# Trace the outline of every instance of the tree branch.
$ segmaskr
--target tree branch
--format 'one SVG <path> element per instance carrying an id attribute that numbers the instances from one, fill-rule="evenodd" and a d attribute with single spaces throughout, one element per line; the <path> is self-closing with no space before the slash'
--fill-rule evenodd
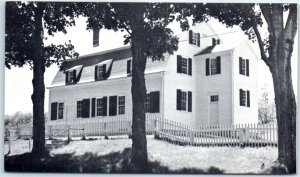
<path id="1" fill-rule="evenodd" d="M 268 57 L 266 55 L 264 51 L 264 46 L 263 41 L 260 34 L 259 29 L 258 31 L 257 26 L 254 25 L 253 28 L 257 38 L 258 42 L 261 55 L 262 60 L 269 66 L 271 65 L 271 62 L 270 62 Z"/>
<path id="2" fill-rule="evenodd" d="M 261 9 L 261 11 L 268 25 L 269 31 L 271 33 L 273 33 L 273 27 L 271 19 L 271 6 L 270 4 L 266 4 L 262 3 L 263 4 L 259 4 L 259 5 Z"/>
<path id="3" fill-rule="evenodd" d="M 294 39 L 295 35 L 297 31 L 297 4 L 290 4 L 290 9 L 288 17 L 285 25 L 284 32 L 285 34 L 287 31 L 291 31 L 290 36 L 288 36 L 292 39 Z"/>

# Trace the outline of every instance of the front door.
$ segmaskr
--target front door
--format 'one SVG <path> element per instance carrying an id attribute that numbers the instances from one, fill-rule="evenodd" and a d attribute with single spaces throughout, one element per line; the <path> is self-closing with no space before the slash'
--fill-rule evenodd
<path id="1" fill-rule="evenodd" d="M 210 95 L 209 100 L 209 124 L 211 125 L 215 125 L 219 124 L 219 95 Z"/>

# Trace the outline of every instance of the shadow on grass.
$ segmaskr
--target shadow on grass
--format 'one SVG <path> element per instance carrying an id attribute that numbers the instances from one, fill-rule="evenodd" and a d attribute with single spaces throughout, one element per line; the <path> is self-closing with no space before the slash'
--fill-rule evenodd
<path id="1" fill-rule="evenodd" d="M 130 159 L 131 149 L 127 148 L 122 152 L 117 152 L 102 156 L 98 156 L 97 154 L 87 153 L 83 155 L 79 156 L 74 156 L 74 153 L 66 154 L 61 154 L 53 156 L 54 157 L 49 156 L 45 158 L 37 160 L 33 160 L 30 153 L 12 156 L 5 156 L 5 171 L 10 172 L 43 172 L 66 173 L 135 173 L 132 169 L 130 165 Z M 145 171 L 145 173 L 163 174 L 221 174 L 225 172 L 215 167 L 210 167 L 207 171 L 203 170 L 194 168 L 185 168 L 177 170 L 172 170 L 167 167 L 160 164 L 160 163 L 156 161 L 154 162 L 149 162 L 149 166 L 148 171 Z"/>

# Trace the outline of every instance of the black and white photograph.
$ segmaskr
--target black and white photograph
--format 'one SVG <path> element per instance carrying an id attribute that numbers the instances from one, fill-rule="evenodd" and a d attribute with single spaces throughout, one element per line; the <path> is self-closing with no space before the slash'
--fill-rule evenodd
<path id="1" fill-rule="evenodd" d="M 5 35 L 3 43 L 5 48 L 2 60 L 4 67 L 4 94 L 3 135 L 4 173 L 14 174 L 37 173 L 156 174 L 297 174 L 296 154 L 296 119 L 298 91 L 298 3 L 275 2 L 267 3 L 251 2 L 235 3 L 223 1 L 217 2 L 209 2 L 145 1 L 141 2 L 75 1 L 5 1 Z"/>

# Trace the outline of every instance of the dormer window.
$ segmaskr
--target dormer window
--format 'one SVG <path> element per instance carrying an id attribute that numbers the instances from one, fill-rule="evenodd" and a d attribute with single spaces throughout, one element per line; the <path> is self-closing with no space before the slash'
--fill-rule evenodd
<path id="1" fill-rule="evenodd" d="M 94 75 L 95 81 L 98 81 L 107 79 L 109 77 L 112 66 L 113 59 L 107 59 L 109 60 L 105 60 L 95 65 Z"/>
<path id="2" fill-rule="evenodd" d="M 102 80 L 106 78 L 106 64 L 102 64 L 104 65 L 96 65 L 95 68 L 95 80 Z"/>
<path id="3" fill-rule="evenodd" d="M 66 85 L 74 84 L 79 81 L 79 76 L 83 66 L 81 65 L 77 66 L 75 66 L 65 71 L 66 77 Z"/>
<path id="4" fill-rule="evenodd" d="M 75 83 L 76 74 L 76 70 L 73 70 L 69 71 L 65 74 L 67 75 L 66 78 L 67 78 L 66 82 L 67 84 L 71 84 Z"/>
<path id="5" fill-rule="evenodd" d="M 213 46 L 221 44 L 220 43 L 220 39 L 218 39 L 212 38 L 212 44 Z"/>
<path id="6" fill-rule="evenodd" d="M 200 33 L 195 33 L 191 30 L 189 30 L 189 43 L 193 45 L 195 45 L 199 47 L 200 47 Z"/>

